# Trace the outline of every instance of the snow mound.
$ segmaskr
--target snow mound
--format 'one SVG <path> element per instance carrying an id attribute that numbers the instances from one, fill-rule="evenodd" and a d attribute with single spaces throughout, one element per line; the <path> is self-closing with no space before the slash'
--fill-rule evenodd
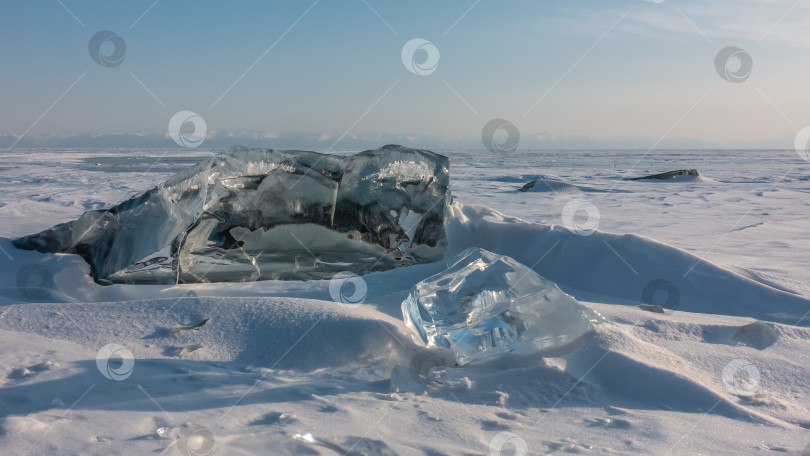
<path id="1" fill-rule="evenodd" d="M 648 285 L 655 282 L 670 284 L 666 288 L 677 290 L 676 302 L 668 303 L 682 311 L 744 316 L 782 323 L 810 325 L 810 319 L 796 320 L 810 309 L 810 300 L 755 281 L 684 251 L 642 236 L 631 234 L 615 234 L 597 231 L 589 236 L 581 236 L 561 226 L 535 224 L 504 215 L 488 207 L 463 205 L 456 201 L 449 209 L 447 232 L 451 251 L 455 253 L 474 246 L 507 256 L 532 267 L 535 272 L 554 282 L 579 299 L 576 290 L 618 298 L 638 303 L 650 301 Z"/>
<path id="2" fill-rule="evenodd" d="M 543 193 L 547 192 L 556 193 L 582 193 L 582 190 L 576 186 L 562 181 L 556 178 L 550 178 L 544 177 L 527 183 L 517 191 L 524 192 L 538 192 Z"/>
<path id="3" fill-rule="evenodd" d="M 367 308 L 354 308 L 332 302 L 294 298 L 222 298 L 187 297 L 169 299 L 165 298 L 107 303 L 74 303 L 17 305 L 6 307 L 0 317 L 0 327 L 67 341 L 98 349 L 112 342 L 126 347 L 139 359 L 181 358 L 198 361 L 232 362 L 238 365 L 271 365 L 283 369 L 291 368 L 306 371 L 324 368 L 343 370 L 388 358 L 403 347 L 413 346 L 408 336 L 400 332 L 398 320 Z M 174 328 L 193 325 L 207 318 L 209 322 L 198 329 L 171 333 Z M 305 336 L 300 343 L 290 350 L 290 342 Z M 202 347 L 181 354 L 181 349 L 198 345 Z"/>

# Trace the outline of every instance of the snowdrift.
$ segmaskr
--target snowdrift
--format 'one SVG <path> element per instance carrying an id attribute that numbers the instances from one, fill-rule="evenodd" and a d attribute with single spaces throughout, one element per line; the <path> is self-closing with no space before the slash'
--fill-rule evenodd
<path id="1" fill-rule="evenodd" d="M 676 307 L 681 311 L 755 317 L 782 323 L 810 325 L 810 321 L 798 322 L 795 315 L 801 315 L 810 309 L 810 300 L 760 283 L 708 262 L 692 254 L 645 237 L 631 234 L 614 234 L 597 231 L 589 236 L 580 236 L 561 226 L 532 224 L 482 206 L 469 206 L 456 203 L 450 209 L 447 231 L 451 252 L 458 252 L 475 245 L 497 253 L 509 256 L 529 266 L 542 276 L 569 288 L 568 292 L 579 298 L 577 291 L 618 298 L 637 303 L 644 302 L 644 289 L 651 281 L 661 279 L 673 285 L 680 295 Z"/>

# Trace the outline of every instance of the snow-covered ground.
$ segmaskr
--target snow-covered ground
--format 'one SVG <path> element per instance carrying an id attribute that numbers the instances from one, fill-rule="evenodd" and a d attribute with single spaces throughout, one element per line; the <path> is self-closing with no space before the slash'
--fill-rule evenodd
<path id="1" fill-rule="evenodd" d="M 179 168 L 215 151 L 157 150 L 15 150 L 0 153 L 0 375 L 0 454 L 382 454 L 466 455 L 553 454 L 801 454 L 810 443 L 810 239 L 810 166 L 793 151 L 528 151 L 504 157 L 473 151 L 439 151 L 450 156 L 453 205 L 448 212 L 447 230 L 453 253 L 474 245 L 515 258 L 552 281 L 606 319 L 573 348 L 541 358 L 508 357 L 482 365 L 449 368 L 444 383 L 425 383 L 409 373 L 421 358 L 402 321 L 400 304 L 415 283 L 446 268 L 445 263 L 422 265 L 364 276 L 368 291 L 361 306 L 333 301 L 328 281 L 209 284 L 174 286 L 96 285 L 88 278 L 86 262 L 77 257 L 16 250 L 9 240 L 76 218 L 86 210 L 108 207 L 160 181 Z M 696 167 L 704 178 L 675 181 L 628 181 L 621 178 Z M 46 291 L 17 286 L 33 277 L 53 281 Z M 528 193 L 516 190 L 538 177 L 571 185 L 538 185 Z M 195 324 L 209 318 L 202 328 L 169 333 L 173 328 Z"/>

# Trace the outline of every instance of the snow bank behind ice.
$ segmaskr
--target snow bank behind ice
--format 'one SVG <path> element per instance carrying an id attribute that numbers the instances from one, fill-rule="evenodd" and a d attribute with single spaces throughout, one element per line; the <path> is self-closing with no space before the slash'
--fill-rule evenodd
<path id="1" fill-rule="evenodd" d="M 530 223 L 483 206 L 464 205 L 456 201 L 449 208 L 447 231 L 451 253 L 458 253 L 469 247 L 477 246 L 512 258 L 526 265 L 542 276 L 557 283 L 575 297 L 611 296 L 633 303 L 647 302 L 651 284 L 665 285 L 657 288 L 670 292 L 669 308 L 693 312 L 745 316 L 792 325 L 799 323 L 810 326 L 810 319 L 799 320 L 810 308 L 810 300 L 757 282 L 687 252 L 645 237 L 633 234 L 622 235 L 596 231 L 589 236 L 581 236 L 562 226 Z"/>

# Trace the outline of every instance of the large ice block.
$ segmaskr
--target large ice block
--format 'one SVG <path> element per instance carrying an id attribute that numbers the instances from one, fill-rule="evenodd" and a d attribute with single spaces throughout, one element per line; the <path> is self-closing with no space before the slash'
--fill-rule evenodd
<path id="1" fill-rule="evenodd" d="M 234 148 L 179 173 L 162 183 L 110 209 L 87 212 L 78 219 L 14 241 L 18 248 L 42 251 L 80 254 L 90 265 L 93 276 L 99 283 L 175 283 L 288 279 L 328 279 L 341 270 L 360 274 L 407 265 L 436 261 L 446 256 L 444 209 L 449 200 L 449 159 L 433 152 L 391 145 L 345 157 L 308 151 Z"/>
<path id="2" fill-rule="evenodd" d="M 454 258 L 449 268 L 416 284 L 402 304 L 403 317 L 415 340 L 428 347 L 438 347 L 452 350 L 460 364 L 483 360 L 508 352 L 527 354 L 562 347 L 583 336 L 590 328 L 595 314 L 565 293 L 554 283 L 545 279 L 529 268 L 511 258 L 474 247 L 466 250 Z"/>

